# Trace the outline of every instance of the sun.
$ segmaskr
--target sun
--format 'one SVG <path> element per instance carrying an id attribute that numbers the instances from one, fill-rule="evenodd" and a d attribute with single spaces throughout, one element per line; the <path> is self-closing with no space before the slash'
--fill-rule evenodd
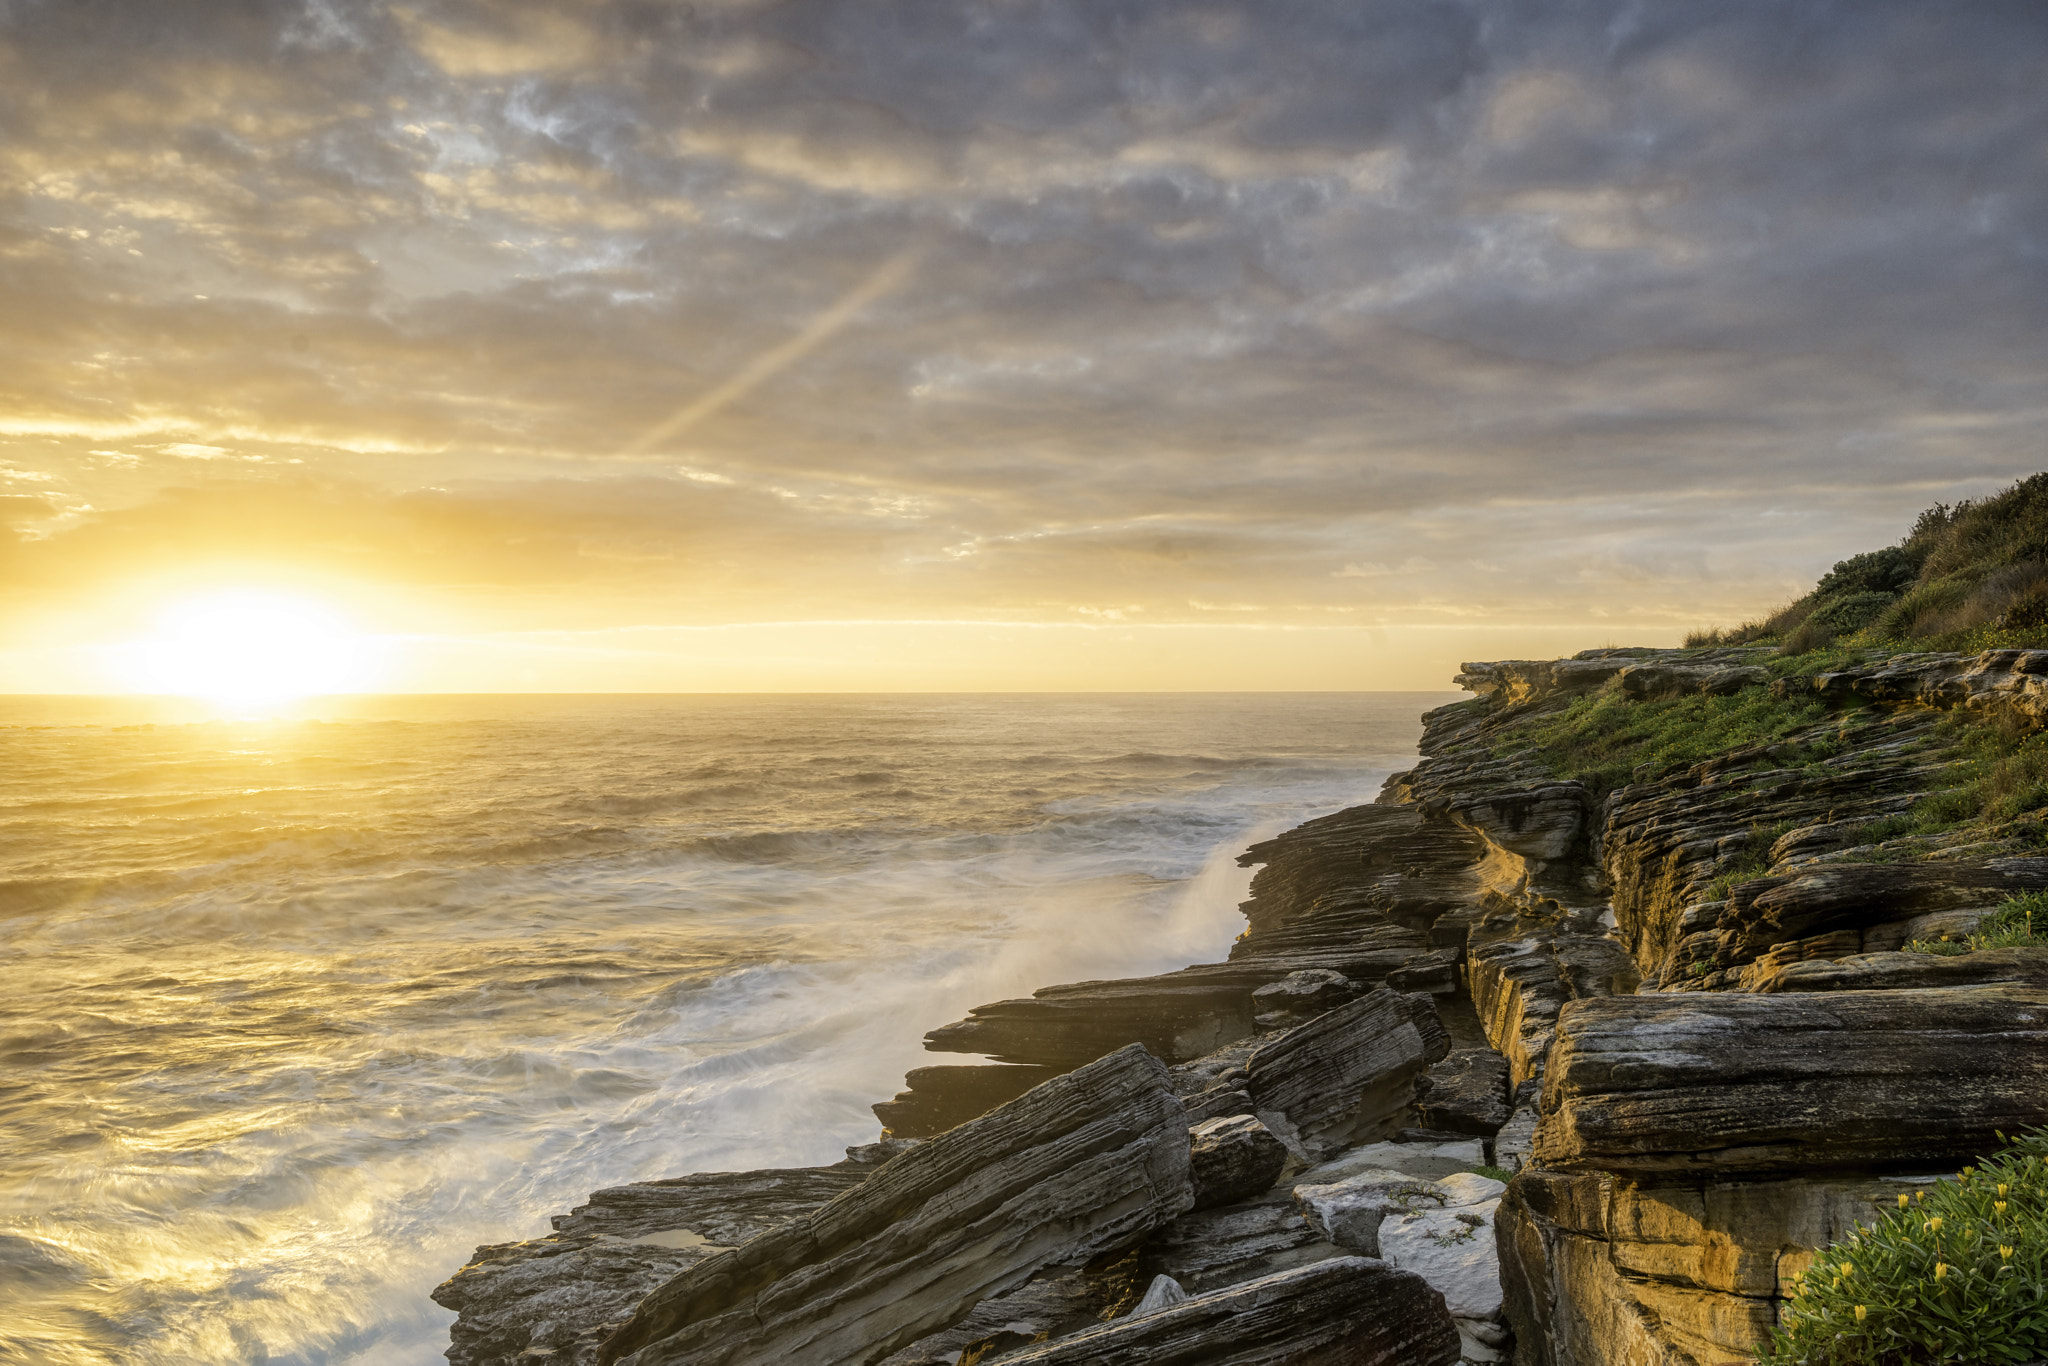
<path id="1" fill-rule="evenodd" d="M 150 691 L 244 704 L 359 691 L 370 673 L 369 643 L 338 614 L 320 603 L 287 595 L 235 590 L 180 602 L 162 615 L 155 635 L 141 643 L 141 671 Z"/>

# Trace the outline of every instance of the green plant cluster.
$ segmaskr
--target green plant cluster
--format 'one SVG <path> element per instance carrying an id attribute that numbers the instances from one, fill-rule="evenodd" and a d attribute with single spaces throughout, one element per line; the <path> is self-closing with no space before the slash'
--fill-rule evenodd
<path id="1" fill-rule="evenodd" d="M 2048 1355 L 2048 1131 L 2023 1136 L 1981 1166 L 1899 1196 L 1897 1206 L 1818 1254 L 1799 1281 L 1769 1342 L 1756 1359 L 1765 1366 L 1933 1366 L 1943 1363 L 2019 1363 Z"/>
<path id="2" fill-rule="evenodd" d="M 1752 687 L 1724 696 L 1693 696 L 1657 701 L 1630 701 L 1613 682 L 1598 692 L 1575 698 L 1566 709 L 1530 718 L 1504 728 L 1495 750 L 1522 750 L 1558 776 L 1579 779 L 1597 794 L 1627 783 L 1635 769 L 1646 764 L 1660 769 L 1693 764 L 1741 748 L 1769 743 L 1822 720 L 1828 709 L 1818 699 L 1776 699 L 1764 688 Z"/>
<path id="3" fill-rule="evenodd" d="M 1839 561 L 1809 593 L 1764 618 L 1733 628 L 1694 632 L 1687 645 L 1774 643 L 1790 654 L 1802 654 L 1841 639 L 1856 644 L 1923 649 L 2048 648 L 2048 473 L 2034 475 L 1989 498 L 1927 508 L 1901 543 Z"/>
<path id="4" fill-rule="evenodd" d="M 1945 938 L 1929 941 L 1912 941 L 1904 946 L 1904 951 L 1947 956 L 1958 955 L 1973 951 L 2014 947 L 2048 947 L 2048 891 L 2039 891 L 2007 900 L 1982 921 L 1977 930 L 1963 939 Z"/>

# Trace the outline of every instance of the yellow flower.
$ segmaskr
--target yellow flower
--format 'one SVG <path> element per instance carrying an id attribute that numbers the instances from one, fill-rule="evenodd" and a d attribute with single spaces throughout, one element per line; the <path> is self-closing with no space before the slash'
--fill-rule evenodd
<path id="1" fill-rule="evenodd" d="M 2009 1260 L 2013 1251 L 2012 1247 L 2004 1245 L 1999 1245 L 1998 1250 L 2002 1260 Z"/>
<path id="2" fill-rule="evenodd" d="M 2001 1199 L 1994 1202 L 1994 1212 L 2001 1214 L 2007 1209 L 2007 1202 Z"/>
<path id="3" fill-rule="evenodd" d="M 1924 1189 L 1919 1191 L 1915 1192 L 1915 1197 L 1916 1201 L 1924 1203 L 1926 1193 Z"/>
<path id="4" fill-rule="evenodd" d="M 1946 1263 L 1937 1263 L 1934 1268 L 1934 1276 L 1937 1281 L 1944 1279 L 1947 1269 Z"/>
<path id="5" fill-rule="evenodd" d="M 1858 1304 L 1854 1308 L 1854 1315 L 1857 1322 L 1861 1323 L 1866 1319 L 1867 1311 L 1866 1306 Z"/>
<path id="6" fill-rule="evenodd" d="M 1907 1208 L 1909 1203 L 1909 1196 L 1905 1193 L 1900 1193 L 1897 1198 L 1899 1208 L 1903 1210 Z"/>
<path id="7" fill-rule="evenodd" d="M 1935 1216 L 1926 1221 L 1925 1228 L 1926 1231 L 1933 1233 L 1938 1233 L 1942 1227 L 1943 1221 L 1942 1216 Z"/>
<path id="8" fill-rule="evenodd" d="M 1960 1175 L 1960 1179 L 1966 1181 L 1973 1175 L 1975 1168 L 1971 1166 L 1966 1166 L 1961 1169 Z"/>
<path id="9" fill-rule="evenodd" d="M 1997 1194 L 2000 1199 L 2006 1198 L 2009 1193 L 2009 1185 L 2006 1183 L 1999 1183 L 1997 1187 Z"/>
<path id="10" fill-rule="evenodd" d="M 1855 1267 L 1853 1263 L 1844 1262 L 1842 1266 L 1840 1275 L 1844 1278 L 1851 1276 L 1855 1272 Z"/>

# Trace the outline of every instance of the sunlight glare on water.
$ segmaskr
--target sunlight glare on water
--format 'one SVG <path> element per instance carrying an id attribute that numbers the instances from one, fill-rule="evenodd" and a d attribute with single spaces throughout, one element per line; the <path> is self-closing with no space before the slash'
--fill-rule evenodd
<path id="1" fill-rule="evenodd" d="M 439 1363 L 450 1316 L 426 1298 L 480 1243 L 535 1236 L 595 1187 L 694 1171 L 827 1162 L 878 1132 L 868 1108 L 926 1062 L 920 1036 L 978 1004 L 1060 981 L 1168 970 L 1226 953 L 1248 873 L 1233 862 L 1248 840 L 1370 797 L 1408 757 L 1434 693 L 1152 696 L 367 698 L 319 704 L 297 721 L 196 720 L 193 707 L 149 700 L 0 698 L 0 965 L 11 988 L 0 1000 L 0 1363 L 397 1363 Z"/>

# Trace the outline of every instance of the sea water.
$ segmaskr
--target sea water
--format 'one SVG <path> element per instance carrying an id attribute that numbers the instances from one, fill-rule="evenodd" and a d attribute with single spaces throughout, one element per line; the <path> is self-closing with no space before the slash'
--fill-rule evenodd
<path id="1" fill-rule="evenodd" d="M 173 701 L 0 698 L 0 1363 L 438 1364 L 450 1318 L 427 1295 L 482 1243 L 533 1237 L 595 1187 L 699 1171 L 826 1163 L 879 1132 L 868 1106 L 895 1093 L 908 1067 L 968 1059 L 923 1053 L 921 1035 L 981 1004 L 1061 981 L 1151 973 L 1222 958 L 1241 927 L 1247 842 L 1374 795 L 1387 772 L 1408 765 L 1422 712 L 1448 694 L 393 697 L 314 703 L 287 717 L 233 719 Z"/>

